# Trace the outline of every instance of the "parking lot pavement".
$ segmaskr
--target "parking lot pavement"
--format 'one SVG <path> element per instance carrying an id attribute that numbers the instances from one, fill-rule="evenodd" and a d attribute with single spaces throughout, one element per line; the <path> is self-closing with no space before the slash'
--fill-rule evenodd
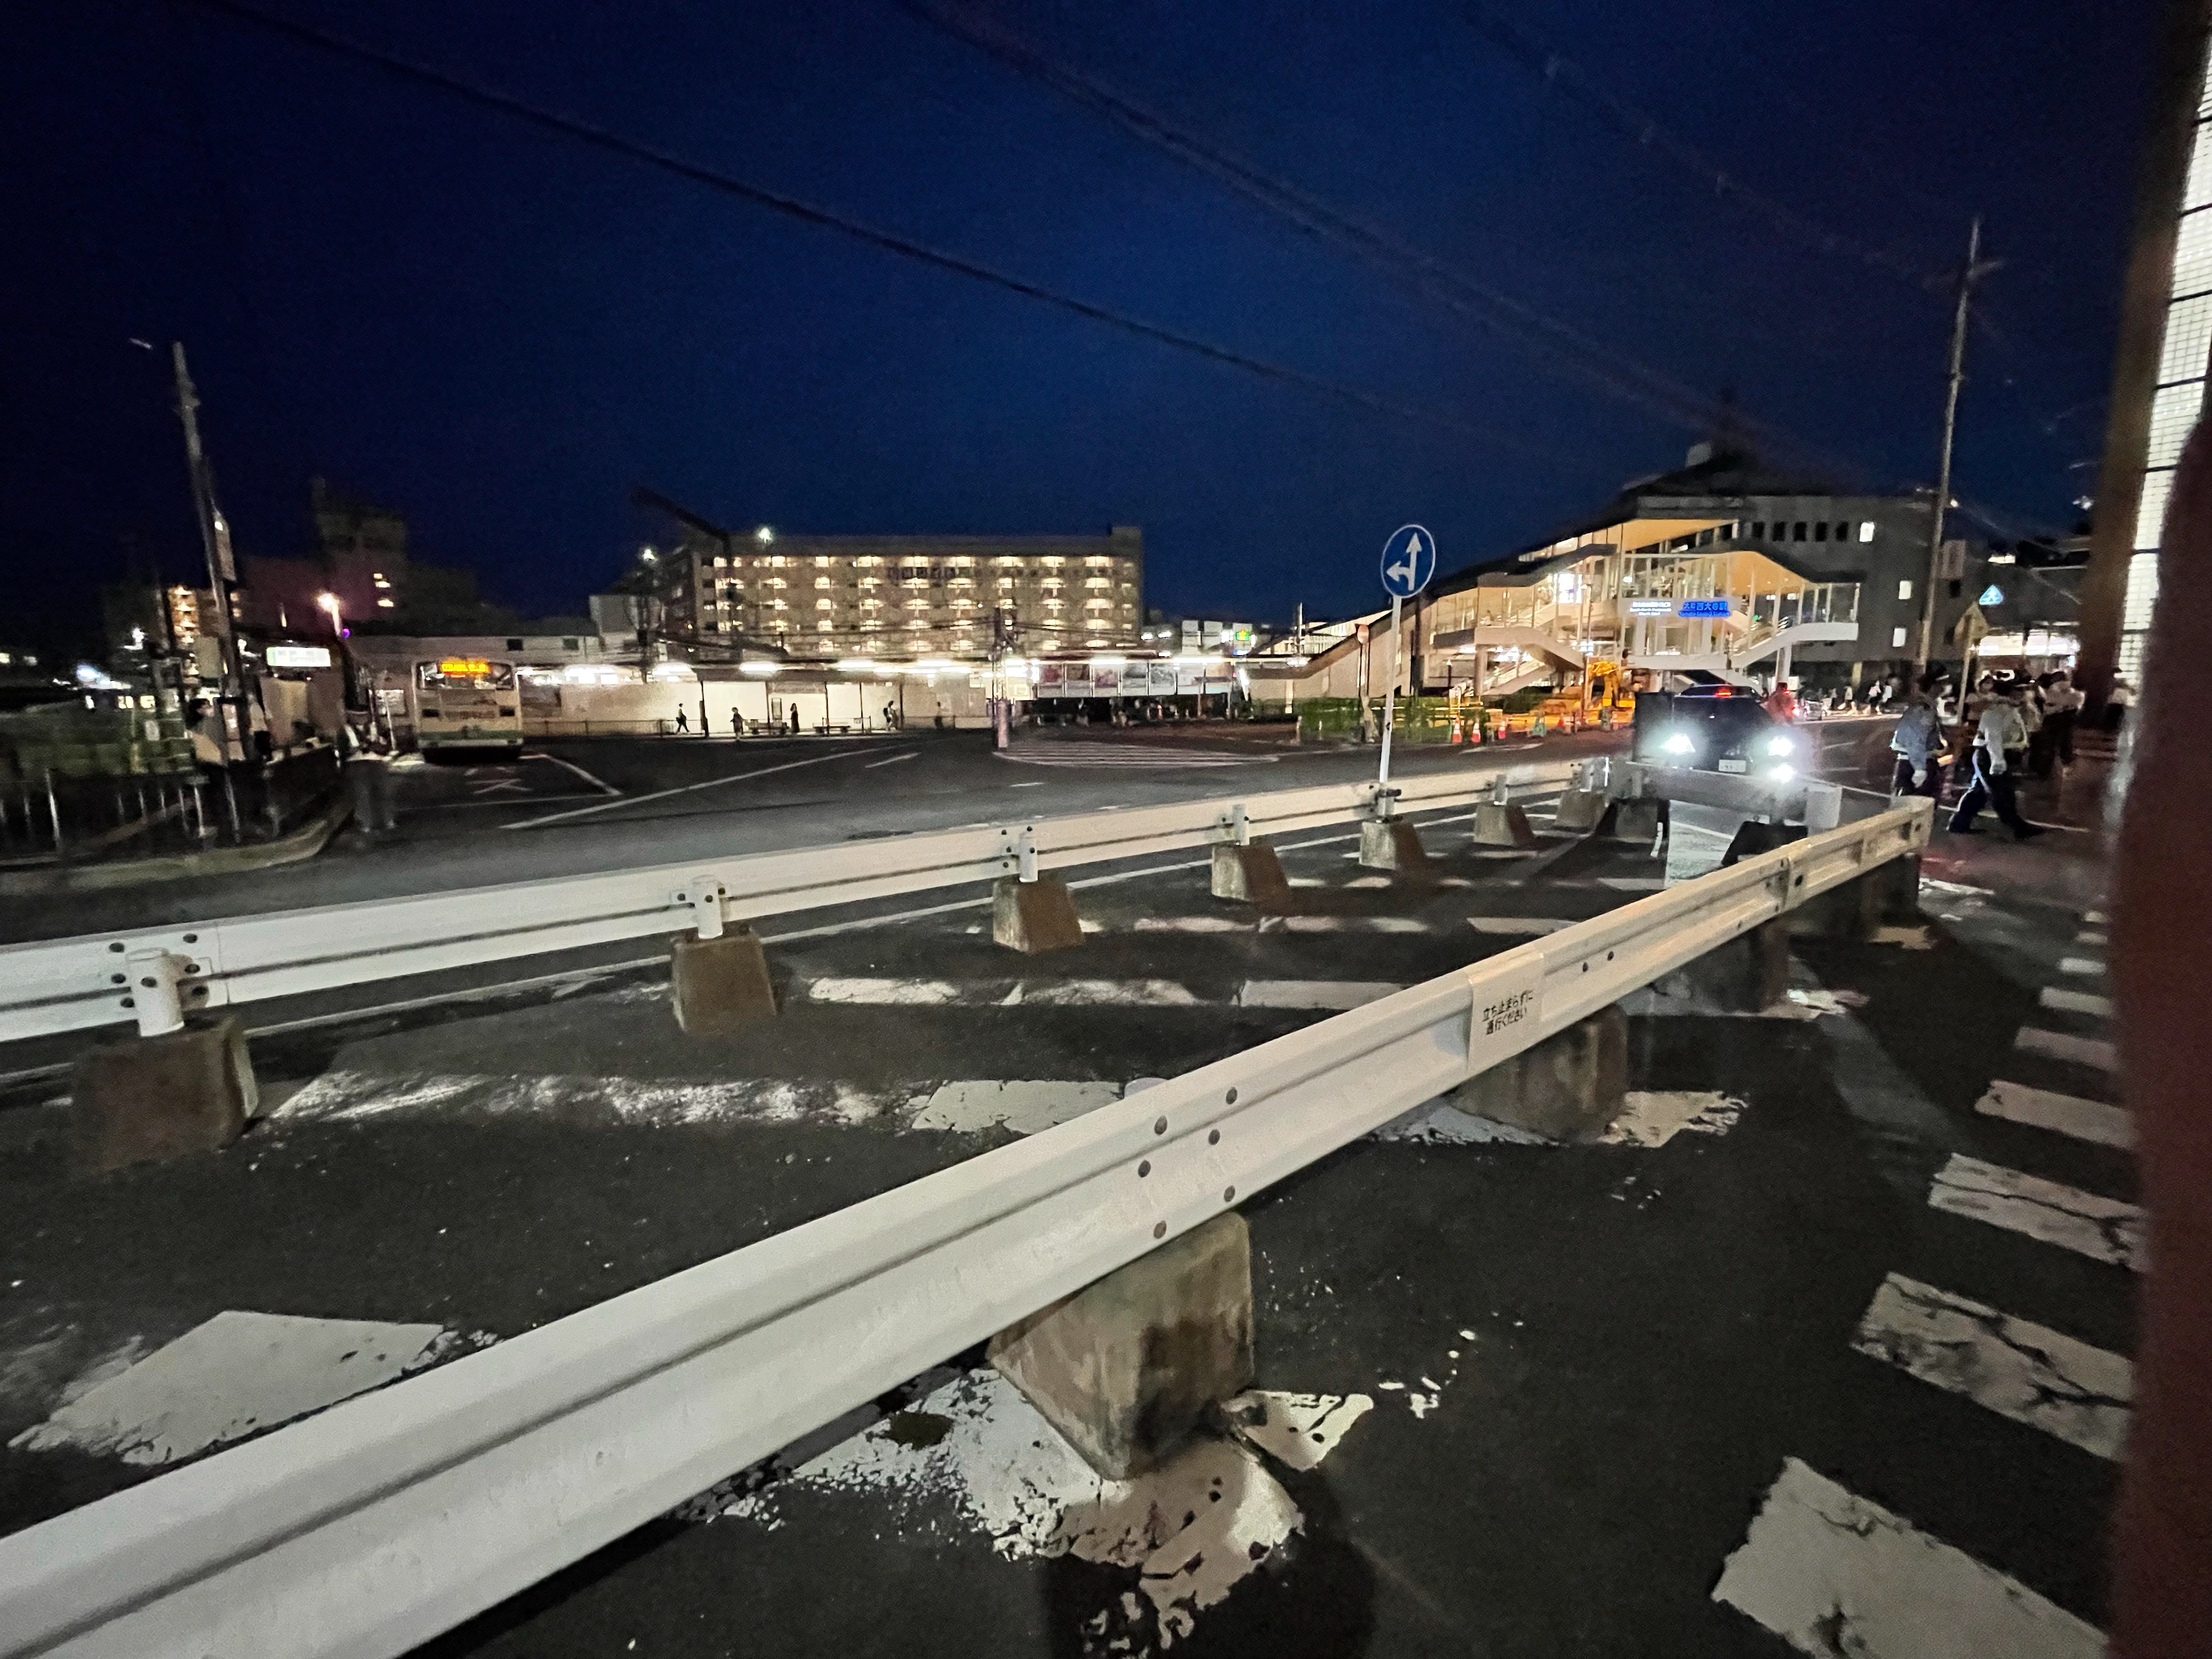
<path id="1" fill-rule="evenodd" d="M 1976 860 L 2047 854 L 2038 848 L 1947 848 L 1924 923 L 1865 944 L 1801 940 L 1796 998 L 1768 1018 L 1669 1012 L 1711 1006 L 1663 982 L 1632 1018 L 1630 1110 L 1595 1145 L 1534 1145 L 1455 1114 L 1419 1113 L 1244 1204 L 1253 1231 L 1261 1387 L 1276 1422 L 1314 1424 L 1322 1443 L 1207 1443 L 1157 1478 L 1104 1486 L 970 1353 L 882 1403 L 882 1417 L 750 1473 L 427 1650 L 440 1654 L 937 1652 L 1410 1654 L 2091 1653 L 2102 1605 L 2101 1537 L 2126 1419 L 2136 1218 L 2102 1013 L 2093 864 L 1978 879 Z M 0 1110 L 0 1525 L 12 1528 L 157 1470 L 160 1436 L 107 1436 L 124 1407 L 100 1393 L 226 1312 L 380 1322 L 400 1369 L 464 1352 L 1111 1100 L 1129 1080 L 1176 1072 L 1637 896 L 1663 878 L 1645 849 L 1554 841 L 1533 855 L 1484 856 L 1436 828 L 1439 881 L 1418 887 L 1362 871 L 1340 833 L 1285 838 L 1298 912 L 1272 920 L 1208 898 L 1197 860 L 1166 858 L 1079 878 L 1084 947 L 1036 959 L 996 951 L 980 893 L 945 893 L 883 918 L 795 919 L 770 947 L 784 1012 L 726 1045 L 675 1036 L 660 966 L 607 967 L 513 995 L 301 1028 L 256 1045 L 273 1115 L 227 1152 L 78 1184 L 60 1179 L 54 1109 Z"/>
<path id="2" fill-rule="evenodd" d="M 574 762 L 528 747 L 514 757 L 427 761 L 395 769 L 392 777 L 396 817 L 406 836 L 416 839 L 466 835 L 569 805 L 600 802 L 617 798 L 619 791 Z"/>

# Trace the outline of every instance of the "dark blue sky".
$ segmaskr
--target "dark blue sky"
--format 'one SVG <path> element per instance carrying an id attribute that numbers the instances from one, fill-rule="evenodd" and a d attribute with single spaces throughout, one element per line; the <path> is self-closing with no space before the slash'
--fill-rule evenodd
<path id="1" fill-rule="evenodd" d="M 1146 531 L 1149 604 L 1195 612 L 1340 611 L 1371 602 L 1380 543 L 1409 517 L 1432 526 L 1449 568 L 1536 537 L 1680 455 L 1696 434 L 1458 318 L 885 0 L 755 7 L 620 0 L 257 1 L 1036 283 L 1455 421 L 1415 421 L 1350 408 L 787 220 L 178 0 L 84 0 L 18 15 L 0 76 L 5 398 L 0 541 L 21 607 L 0 634 L 67 628 L 122 564 L 125 535 L 181 576 L 198 562 L 161 366 L 125 339 L 188 342 L 225 501 L 247 550 L 302 549 L 309 471 L 405 511 L 418 556 L 473 567 L 490 592 L 528 611 L 575 610 L 639 538 L 627 486 L 641 480 L 730 522 L 815 532 Z M 1742 406 L 1882 487 L 1931 476 L 1948 300 L 1711 186 L 1498 46 L 1455 3 L 1088 5 L 987 5 L 1038 48 L 1640 364 Z M 1954 265 L 1976 210 L 1998 256 L 1964 409 L 1960 493 L 2031 526 L 2063 523 L 2096 453 L 2154 2 L 1754 0 L 1494 0 L 1495 9 L 1796 216 L 1920 270 Z"/>

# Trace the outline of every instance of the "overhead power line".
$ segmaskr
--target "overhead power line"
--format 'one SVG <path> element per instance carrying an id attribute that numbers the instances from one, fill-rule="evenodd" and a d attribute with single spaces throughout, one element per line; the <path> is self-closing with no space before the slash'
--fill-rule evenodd
<path id="1" fill-rule="evenodd" d="M 1856 473 L 1858 467 L 1764 421 L 1746 417 L 1727 399 L 1712 397 L 1613 349 L 1571 325 L 1544 314 L 1389 229 L 1356 216 L 1238 155 L 1211 137 L 1142 105 L 1087 71 L 1052 58 L 1001 23 L 958 0 L 896 0 L 910 15 L 984 52 L 993 59 L 1112 122 L 1301 230 L 1346 250 L 1456 316 L 1504 335 L 1548 363 L 1658 418 L 1694 431 L 1710 432 L 1731 422 L 1771 448 Z"/>
<path id="2" fill-rule="evenodd" d="M 801 222 L 827 229 L 883 251 L 1091 319 L 1128 334 L 1283 385 L 1295 386 L 1375 413 L 1427 426 L 1444 427 L 1475 439 L 1554 459 L 1559 456 L 1510 430 L 1482 425 L 1453 412 L 1425 408 L 1245 353 L 1025 279 L 758 185 L 647 143 L 373 46 L 234 0 L 191 0 L 206 9 L 281 35 L 334 56 L 368 65 L 544 130 L 646 165 Z"/>
<path id="3" fill-rule="evenodd" d="M 1870 268 L 1881 270 L 1927 292 L 1948 291 L 1956 282 L 1956 272 L 1932 270 L 1825 226 L 1778 199 L 1748 186 L 1707 155 L 1646 112 L 1611 94 L 1572 61 L 1503 15 L 1484 0 L 1462 0 L 1462 11 L 1473 30 L 1555 88 L 1570 96 L 1615 131 L 1696 178 L 1717 198 L 1731 201 L 1763 219 L 1776 230 L 1818 252 L 1845 255 Z"/>

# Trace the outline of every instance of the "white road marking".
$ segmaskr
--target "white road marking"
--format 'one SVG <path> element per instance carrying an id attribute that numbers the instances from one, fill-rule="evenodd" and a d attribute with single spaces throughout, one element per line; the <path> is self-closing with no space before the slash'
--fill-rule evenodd
<path id="1" fill-rule="evenodd" d="M 1623 1110 L 1599 1137 L 1600 1143 L 1651 1148 L 1664 1145 L 1680 1132 L 1718 1135 L 1725 1133 L 1737 1122 L 1745 1103 L 1719 1091 L 1630 1091 L 1626 1095 Z"/>
<path id="2" fill-rule="evenodd" d="M 1433 931 L 1431 925 L 1416 919 L 1391 916 L 1291 916 L 1261 919 L 1261 931 L 1282 931 L 1302 933 L 1340 932 L 1371 932 L 1398 934 L 1421 933 Z"/>
<path id="3" fill-rule="evenodd" d="M 2131 1115 L 2122 1107 L 2002 1080 L 1994 1080 L 1976 1103 L 1977 1112 L 2049 1130 L 2101 1145 L 2132 1150 L 2135 1139 Z"/>
<path id="4" fill-rule="evenodd" d="M 1925 926 L 1882 926 L 1875 928 L 1869 941 L 1874 944 L 1900 946 L 1907 949 L 1919 951 L 1932 949 L 1935 942 L 1931 929 Z"/>
<path id="5" fill-rule="evenodd" d="M 1664 877 L 1601 877 L 1596 878 L 1599 884 L 1607 887 L 1623 891 L 1654 891 L 1664 890 L 1668 884 Z"/>
<path id="6" fill-rule="evenodd" d="M 1026 988 L 1026 1006 L 1199 1006 L 1201 1000 L 1180 982 L 1157 978 L 1130 980 L 1078 980 Z"/>
<path id="7" fill-rule="evenodd" d="M 912 1128 L 972 1133 L 1002 1126 L 1023 1134 L 1035 1133 L 1121 1099 L 1121 1085 L 1101 1081 L 1007 1080 L 967 1079 L 943 1083 L 929 1096 L 911 1121 Z"/>
<path id="8" fill-rule="evenodd" d="M 1283 1009 L 1322 1009 L 1343 1011 L 1358 1007 L 1394 994 L 1404 988 L 1395 983 L 1352 981 L 1254 980 L 1246 981 L 1238 993 L 1237 1003 L 1239 1006 Z"/>
<path id="9" fill-rule="evenodd" d="M 563 769 L 608 796 L 618 796 L 621 792 L 579 765 L 560 757 L 546 753 L 532 752 L 522 756 L 523 760 L 542 760 Z"/>
<path id="10" fill-rule="evenodd" d="M 872 769 L 917 758 L 920 751 L 911 750 L 892 755 L 878 760 L 866 763 L 864 769 Z"/>
<path id="11" fill-rule="evenodd" d="M 1574 924 L 1567 920 L 1553 918 L 1482 916 L 1467 918 L 1468 925 L 1480 933 L 1496 936 L 1539 936 L 1560 931 Z"/>
<path id="12" fill-rule="evenodd" d="M 2033 1028 L 2022 1028 L 2016 1036 L 2015 1045 L 2023 1051 L 2109 1072 L 2118 1072 L 2118 1061 L 2116 1047 L 2109 1041 Z"/>
<path id="13" fill-rule="evenodd" d="M 1370 890 L 1388 888 L 1390 884 L 1390 878 L 1387 876 L 1374 875 L 1353 878 L 1343 884 L 1348 889 Z"/>
<path id="14" fill-rule="evenodd" d="M 2106 948 L 2108 945 L 2108 934 L 2101 931 L 2081 931 L 2075 936 L 2075 944 L 2094 948 Z"/>
<path id="15" fill-rule="evenodd" d="M 2075 1251 L 2094 1260 L 2142 1271 L 2145 1265 L 2142 1245 L 2143 1212 L 2138 1206 L 1955 1153 L 1936 1175 L 1928 1199 L 1932 1208 L 1979 1220 Z"/>
<path id="16" fill-rule="evenodd" d="M 284 1423 L 392 1380 L 430 1356 L 445 1332 L 435 1324 L 391 1324 L 226 1310 L 82 1394 L 8 1443 L 37 1451 L 65 1447 L 118 1455 L 127 1464 L 168 1463 Z"/>
<path id="17" fill-rule="evenodd" d="M 1139 918 L 1132 924 L 1132 931 L 1139 933 L 1168 932 L 1204 933 L 1247 933 L 1255 931 L 1255 922 L 1227 916 L 1199 915 L 1184 916 Z"/>
<path id="18" fill-rule="evenodd" d="M 1729 1557 L 1711 1597 L 1737 1608 L 1802 1653 L 1865 1659 L 2101 1659 L 2105 1643 L 2100 1632 L 2027 1588 L 1844 1488 L 1795 1458 L 1788 1458 L 1740 1548 Z"/>
<path id="19" fill-rule="evenodd" d="M 1016 789 L 1022 789 L 1044 787 L 1042 781 L 1031 781 L 1013 783 L 1007 787 Z"/>
<path id="20" fill-rule="evenodd" d="M 804 758 L 631 797 L 621 797 L 589 806 L 533 819 L 502 825 L 501 829 L 514 830 L 544 826 L 612 810 L 617 806 L 635 805 L 848 757 L 868 751 L 854 749 Z"/>
<path id="21" fill-rule="evenodd" d="M 2058 1012 L 2081 1013 L 2102 1018 L 2109 1017 L 2112 1011 L 2112 1000 L 2100 994 L 2081 992 L 2057 987 L 2044 987 L 2039 993 L 2039 1000 L 2040 1006 Z"/>
<path id="22" fill-rule="evenodd" d="M 869 1006 L 945 1006 L 962 1001 L 962 988 L 949 981 L 857 976 L 829 976 L 805 982 L 805 998 L 811 1002 Z"/>
<path id="23" fill-rule="evenodd" d="M 2094 926 L 2104 926 L 2108 924 L 2109 918 L 2105 912 L 2095 910 L 2083 912 L 2081 919 L 2085 924 Z"/>
<path id="24" fill-rule="evenodd" d="M 2110 1461 L 2119 1460 L 2128 1430 L 2133 1391 L 2133 1367 L 2129 1358 L 1892 1272 L 1878 1289 L 1851 1341 L 1856 1351 L 1898 1366 L 1908 1374 Z"/>
<path id="25" fill-rule="evenodd" d="M 2079 957 L 2065 957 L 2059 961 L 2058 967 L 2060 972 L 2083 976 L 2100 976 L 2106 973 L 2106 966 L 2104 961 L 2097 958 Z"/>
<path id="26" fill-rule="evenodd" d="M 944 1513 L 984 1535 L 1002 1559 L 1069 1557 L 1137 1571 L 1133 1589 L 1117 1580 L 1097 1592 L 1113 1599 L 1069 1613 L 1101 1652 L 1162 1653 L 1192 1634 L 1197 1620 L 1304 1527 L 1304 1513 L 1258 1454 L 1237 1442 L 1200 1438 L 1159 1468 L 1125 1482 L 1100 1478 L 1011 1383 L 993 1370 L 963 1372 L 896 1413 L 837 1444 L 766 1489 L 719 1492 L 685 1507 L 690 1514 L 737 1516 L 773 1530 L 783 1524 L 778 1500 L 782 1486 L 896 1494 L 902 1507 Z M 1319 1462 L 1364 1413 L 1350 1398 L 1270 1393 L 1240 1396 L 1231 1408 L 1310 1425 L 1302 1455 Z M 902 1433 L 902 1417 L 933 1431 L 926 1437 Z"/>

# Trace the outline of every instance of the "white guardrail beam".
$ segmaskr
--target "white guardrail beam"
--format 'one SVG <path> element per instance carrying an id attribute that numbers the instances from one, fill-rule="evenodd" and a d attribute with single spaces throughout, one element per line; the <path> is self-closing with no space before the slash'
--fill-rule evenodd
<path id="1" fill-rule="evenodd" d="M 165 952 L 177 958 L 185 1012 L 656 934 L 692 931 L 701 920 L 694 903 L 702 881 L 721 884 L 724 921 L 860 902 L 1017 874 L 1178 850 L 1237 838 L 1240 805 L 1246 835 L 1279 835 L 1356 818 L 1370 810 L 1375 786 L 1364 782 L 1224 796 L 1136 810 L 1034 819 L 980 829 L 896 836 L 801 848 L 244 916 L 0 947 L 0 1042 L 133 1020 L 136 1004 L 129 961 L 135 953 Z M 1397 811 L 1426 811 L 1476 801 L 1499 776 L 1524 792 L 1564 786 L 1571 769 L 1561 763 L 1479 766 L 1401 781 Z M 1019 852 L 1025 836 L 1035 863 Z"/>
<path id="2" fill-rule="evenodd" d="M 88 1659 L 219 1654 L 225 1659 L 389 1659 L 501 1601 L 868 1401 L 1707 951 L 1928 840 L 1930 804 L 1918 799 L 1678 886 L 1218 1061 L 1115 1103 L 0 1539 L 0 1654 Z"/>

